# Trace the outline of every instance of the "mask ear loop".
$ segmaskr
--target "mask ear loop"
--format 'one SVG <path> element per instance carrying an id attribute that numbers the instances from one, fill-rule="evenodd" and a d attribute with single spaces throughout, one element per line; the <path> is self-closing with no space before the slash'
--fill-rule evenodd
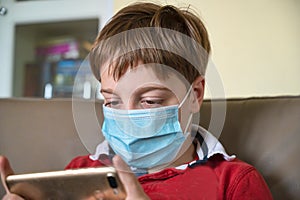
<path id="1" fill-rule="evenodd" d="M 191 85 L 185 96 L 182 101 L 178 106 L 179 109 L 184 103 L 188 97 L 192 89 L 192 85 Z"/>
<path id="2" fill-rule="evenodd" d="M 191 134 L 191 132 L 188 132 L 188 130 L 191 124 L 192 120 L 193 113 L 191 112 L 188 118 L 188 121 L 185 128 L 184 132 L 182 132 L 182 133 L 185 138 L 185 140 L 183 144 L 181 145 L 180 150 L 177 154 L 174 160 L 178 159 L 182 153 L 182 151 L 180 154 L 180 152 L 182 149 L 184 145 L 186 145 L 187 141 L 189 144 L 191 142 L 192 144 L 192 141 L 188 141 Z M 189 96 L 189 95 L 191 92 L 193 87 L 191 86 L 193 85 L 191 85 L 182 101 L 178 106 L 179 109 L 184 103 Z M 190 138 L 191 139 L 193 137 Z"/>
<path id="3" fill-rule="evenodd" d="M 186 134 L 189 127 L 191 123 L 193 114 L 192 112 L 189 116 L 187 124 L 183 133 L 184 133 L 184 136 Z"/>
<path id="4" fill-rule="evenodd" d="M 193 87 L 191 86 L 193 85 L 191 85 L 182 101 L 178 106 L 179 109 L 185 102 L 189 96 L 189 95 L 191 92 Z M 187 124 L 183 133 L 184 135 L 186 134 L 192 120 L 193 113 L 190 113 Z"/>

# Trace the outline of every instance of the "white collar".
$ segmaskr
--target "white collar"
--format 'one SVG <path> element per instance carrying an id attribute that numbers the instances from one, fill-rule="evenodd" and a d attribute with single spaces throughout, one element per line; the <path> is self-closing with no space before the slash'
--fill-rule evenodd
<path id="1" fill-rule="evenodd" d="M 219 154 L 221 154 L 226 161 L 231 161 L 237 157 L 234 155 L 229 156 L 226 152 L 223 146 L 218 140 L 215 136 L 202 127 L 197 125 L 193 125 L 193 129 L 196 130 L 197 133 L 201 135 L 203 139 L 203 143 L 201 145 L 199 140 L 197 140 L 197 147 L 196 149 L 199 160 L 203 160 L 208 159 L 214 155 Z M 176 167 L 176 169 L 185 169 L 190 165 L 192 165 L 198 161 L 196 160 L 186 164 L 184 164 Z"/>

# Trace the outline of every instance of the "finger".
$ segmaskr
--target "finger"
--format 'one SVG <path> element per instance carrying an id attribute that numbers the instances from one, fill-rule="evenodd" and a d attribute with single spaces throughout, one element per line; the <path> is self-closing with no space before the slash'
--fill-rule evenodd
<path id="1" fill-rule="evenodd" d="M 10 193 L 5 180 L 8 175 L 10 175 L 14 174 L 14 173 L 7 158 L 3 156 L 0 156 L 0 171 L 1 181 L 7 194 L 9 194 Z"/>
<path id="2" fill-rule="evenodd" d="M 14 173 L 7 158 L 3 156 L 0 155 L 0 171 L 1 175 L 5 176 L 6 178 L 9 175 L 15 174 Z"/>
<path id="3" fill-rule="evenodd" d="M 24 200 L 24 199 L 17 195 L 13 194 L 7 194 L 1 199 L 4 200 Z"/>
<path id="4" fill-rule="evenodd" d="M 127 190 L 130 189 L 134 189 L 130 187 L 128 189 L 127 187 L 131 185 L 135 185 L 137 181 L 135 176 L 132 172 L 131 170 L 126 163 L 122 160 L 120 156 L 114 156 L 113 161 L 114 167 L 117 169 L 119 177 L 120 177 L 121 181 L 125 184 L 124 186 L 126 190 L 126 191 L 131 192 Z"/>
<path id="5" fill-rule="evenodd" d="M 113 164 L 117 171 L 121 181 L 123 184 L 127 194 L 127 198 L 130 199 L 149 199 L 145 193 L 144 193 L 143 189 L 133 173 L 126 163 L 124 162 L 120 156 L 116 155 L 113 159 Z"/>

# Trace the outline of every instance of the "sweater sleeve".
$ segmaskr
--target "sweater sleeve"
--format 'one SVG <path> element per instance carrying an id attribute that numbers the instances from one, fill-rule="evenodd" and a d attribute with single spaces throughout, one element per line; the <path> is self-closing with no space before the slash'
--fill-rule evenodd
<path id="1" fill-rule="evenodd" d="M 237 200 L 271 200 L 273 199 L 269 189 L 266 183 L 261 175 L 254 167 L 250 167 L 238 176 L 236 178 L 231 186 L 228 191 L 227 195 L 228 195 L 226 199 Z"/>

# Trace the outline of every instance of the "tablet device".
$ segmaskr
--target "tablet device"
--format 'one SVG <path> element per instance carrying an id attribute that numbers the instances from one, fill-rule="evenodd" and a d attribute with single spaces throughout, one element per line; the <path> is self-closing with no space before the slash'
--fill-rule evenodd
<path id="1" fill-rule="evenodd" d="M 28 200 L 86 200 L 109 199 L 125 199 L 126 196 L 125 191 L 114 167 L 98 167 L 96 168 L 86 168 L 57 171 L 36 173 L 27 174 L 11 175 L 6 178 L 6 182 L 8 187 L 11 192 L 20 196 Z"/>

